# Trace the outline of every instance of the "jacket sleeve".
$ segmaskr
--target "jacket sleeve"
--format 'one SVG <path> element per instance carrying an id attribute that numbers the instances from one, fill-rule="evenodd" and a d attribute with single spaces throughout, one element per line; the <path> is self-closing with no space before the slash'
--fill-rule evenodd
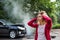
<path id="1" fill-rule="evenodd" d="M 35 23 L 33 22 L 37 20 L 37 18 L 34 18 L 32 19 L 28 22 L 29 27 L 30 26 L 36 28 L 38 26 L 37 23 Z"/>
<path id="2" fill-rule="evenodd" d="M 49 30 L 50 29 L 52 28 L 50 28 L 52 25 L 52 19 L 51 18 L 46 16 L 42 16 L 43 18 L 47 23 L 46 27 L 47 25 Z"/>
<path id="3" fill-rule="evenodd" d="M 43 20 L 44 18 L 47 23 L 46 26 L 47 26 L 45 30 L 46 30 L 45 35 L 47 40 L 51 40 L 50 32 L 52 24 L 52 22 L 51 18 L 47 17 L 48 16 L 43 16 Z"/>

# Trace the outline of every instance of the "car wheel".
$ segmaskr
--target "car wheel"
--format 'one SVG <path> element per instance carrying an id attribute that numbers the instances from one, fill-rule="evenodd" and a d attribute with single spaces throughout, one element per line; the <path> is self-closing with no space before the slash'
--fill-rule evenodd
<path id="1" fill-rule="evenodd" d="M 14 31 L 10 31 L 10 38 L 14 39 L 16 36 L 16 32 Z"/>

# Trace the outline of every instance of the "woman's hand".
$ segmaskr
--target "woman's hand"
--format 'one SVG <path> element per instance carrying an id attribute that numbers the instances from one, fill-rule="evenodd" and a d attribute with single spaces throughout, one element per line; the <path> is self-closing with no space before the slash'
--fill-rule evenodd
<path id="1" fill-rule="evenodd" d="M 45 12 L 43 12 L 42 16 L 47 16 L 48 17 L 47 13 Z"/>

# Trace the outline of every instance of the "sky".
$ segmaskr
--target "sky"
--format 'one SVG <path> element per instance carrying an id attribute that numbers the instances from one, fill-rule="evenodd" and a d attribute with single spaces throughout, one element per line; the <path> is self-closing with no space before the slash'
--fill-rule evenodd
<path id="1" fill-rule="evenodd" d="M 50 0 L 51 2 L 55 2 L 57 0 Z"/>

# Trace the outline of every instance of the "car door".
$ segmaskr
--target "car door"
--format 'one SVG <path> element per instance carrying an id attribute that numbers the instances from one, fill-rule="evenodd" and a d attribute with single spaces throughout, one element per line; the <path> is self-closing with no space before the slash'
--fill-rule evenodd
<path id="1" fill-rule="evenodd" d="M 7 35 L 9 30 L 7 29 L 9 28 L 4 25 L 0 25 L 0 35 L 3 35 L 1 36 L 6 35 Z"/>

